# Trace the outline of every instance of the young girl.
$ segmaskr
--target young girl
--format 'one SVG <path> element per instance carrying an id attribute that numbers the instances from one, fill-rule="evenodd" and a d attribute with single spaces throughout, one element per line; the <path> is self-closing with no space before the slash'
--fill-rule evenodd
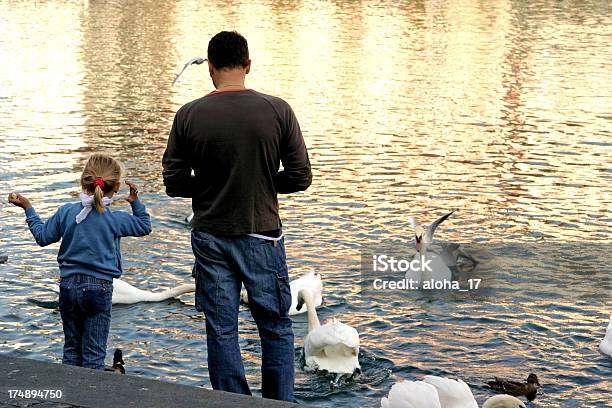
<path id="1" fill-rule="evenodd" d="M 126 181 L 131 190 L 127 200 L 131 205 L 133 215 L 120 211 L 112 211 L 108 208 L 119 189 L 122 170 L 120 163 L 108 155 L 94 154 L 88 159 L 81 177 L 81 202 L 62 205 L 53 216 L 43 223 L 27 198 L 14 192 L 9 195 L 9 202 L 24 209 L 28 226 L 38 245 L 46 246 L 61 240 L 58 258 L 60 273 L 60 287 L 59 304 L 65 337 L 62 363 L 96 369 L 103 369 L 111 316 L 113 279 L 121 276 L 122 272 L 120 248 L 120 238 L 128 236 L 144 236 L 151 232 L 150 218 L 139 199 L 136 185 Z"/>

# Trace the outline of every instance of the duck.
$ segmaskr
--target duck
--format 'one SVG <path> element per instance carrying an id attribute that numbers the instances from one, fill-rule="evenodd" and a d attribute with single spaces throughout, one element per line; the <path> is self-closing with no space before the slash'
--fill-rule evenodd
<path id="1" fill-rule="evenodd" d="M 435 376 L 425 376 L 422 381 L 410 381 L 406 380 L 397 383 L 392 386 L 387 397 L 381 399 L 381 408 L 478 408 L 478 405 L 468 385 L 460 379 L 456 380 Z M 497 395 L 490 398 L 484 403 L 483 408 L 525 408 L 524 403 L 517 398 L 509 395 Z"/>
<path id="2" fill-rule="evenodd" d="M 307 306 L 308 326 L 308 331 L 304 341 L 303 349 L 305 360 L 305 370 L 310 371 L 324 370 L 341 376 L 347 374 L 352 375 L 361 371 L 360 363 L 358 359 L 360 342 L 359 335 L 356 329 L 334 318 L 323 325 L 320 324 L 315 307 L 315 295 L 310 288 L 302 288 L 298 293 L 298 302 L 296 307 L 298 311 L 305 305 Z"/>
<path id="3" fill-rule="evenodd" d="M 104 371 L 114 372 L 122 374 L 125 374 L 124 362 L 122 356 L 122 350 L 120 349 L 115 349 L 113 359 L 113 365 L 109 367 L 108 366 L 104 368 Z"/>
<path id="4" fill-rule="evenodd" d="M 423 281 L 452 281 L 452 273 L 448 266 L 442 257 L 432 251 L 428 251 L 428 247 L 433 241 L 433 236 L 437 227 L 455 212 L 454 210 L 436 219 L 426 230 L 419 224 L 414 217 L 409 217 L 409 221 L 414 230 L 415 238 L 416 253 L 413 259 L 419 261 L 419 265 L 428 265 L 428 267 L 422 267 L 415 270 L 409 268 L 405 275 L 405 279 L 412 279 L 419 287 Z"/>
<path id="5" fill-rule="evenodd" d="M 612 315 L 610 315 L 610 318 L 606 333 L 599 346 L 599 349 L 602 353 L 612 357 Z"/>
<path id="6" fill-rule="evenodd" d="M 305 313 L 307 313 L 309 306 L 304 303 L 300 310 L 297 309 L 298 301 L 298 294 L 301 289 L 307 288 L 311 290 L 314 296 L 314 306 L 319 307 L 322 303 L 322 286 L 321 275 L 313 269 L 298 278 L 293 280 L 289 283 L 291 294 L 291 305 L 288 313 L 290 316 Z M 241 301 L 248 305 L 248 294 L 243 285 L 241 292 Z"/>
<path id="7" fill-rule="evenodd" d="M 113 279 L 113 285 L 112 304 L 133 304 L 143 302 L 158 302 L 174 298 L 186 293 L 195 292 L 195 284 L 184 284 L 168 289 L 157 292 L 148 291 L 137 288 L 136 287 L 121 279 Z M 55 285 L 51 287 L 55 292 L 59 293 L 59 285 Z"/>
<path id="8" fill-rule="evenodd" d="M 508 380 L 497 377 L 493 381 L 489 381 L 485 383 L 486 386 L 496 391 L 514 396 L 524 396 L 527 400 L 532 401 L 536 398 L 537 392 L 540 385 L 538 378 L 536 374 L 530 373 L 525 383 L 517 381 Z"/>

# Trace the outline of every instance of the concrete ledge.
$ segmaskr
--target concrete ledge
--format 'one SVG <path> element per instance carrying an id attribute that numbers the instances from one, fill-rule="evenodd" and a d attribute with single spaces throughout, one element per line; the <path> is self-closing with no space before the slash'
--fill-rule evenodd
<path id="1" fill-rule="evenodd" d="M 0 376 L 0 407 L 88 407 L 92 408 L 129 407 L 171 408 L 190 407 L 229 407 L 270 408 L 297 407 L 294 404 L 235 394 L 138 377 L 20 358 L 10 357 L 0 353 L 0 365 L 4 373 Z M 10 398 L 9 390 L 61 390 L 63 396 L 59 399 L 43 398 L 39 395 L 33 398 Z"/>

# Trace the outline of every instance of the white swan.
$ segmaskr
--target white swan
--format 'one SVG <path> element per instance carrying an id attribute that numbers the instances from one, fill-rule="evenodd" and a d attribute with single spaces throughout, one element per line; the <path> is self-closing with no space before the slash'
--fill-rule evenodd
<path id="1" fill-rule="evenodd" d="M 157 292 L 146 291 L 135 287 L 132 285 L 120 279 L 113 279 L 113 285 L 112 304 L 132 304 L 140 302 L 158 302 L 177 297 L 185 293 L 194 292 L 195 290 L 195 284 L 183 284 L 173 288 Z M 55 292 L 59 293 L 59 285 L 53 285 L 52 288 Z"/>
<path id="2" fill-rule="evenodd" d="M 321 276 L 314 269 L 300 277 L 290 282 L 291 299 L 291 305 L 288 315 L 295 315 L 307 312 L 308 310 L 308 305 L 306 304 L 299 310 L 297 309 L 298 299 L 298 294 L 301 289 L 307 288 L 311 290 L 314 296 L 314 306 L 319 307 L 322 303 L 322 287 Z M 248 305 L 248 295 L 246 290 L 243 285 L 241 292 L 241 301 Z"/>
<path id="3" fill-rule="evenodd" d="M 299 291 L 297 309 L 300 310 L 305 303 L 308 307 L 308 332 L 304 340 L 304 353 L 307 370 L 326 370 L 331 373 L 342 374 L 353 374 L 356 370 L 360 370 L 360 365 L 358 360 L 359 348 L 359 334 L 355 329 L 334 319 L 324 325 L 320 325 L 314 302 L 314 295 L 309 288 L 304 288 Z"/>
<path id="4" fill-rule="evenodd" d="M 391 388 L 387 397 L 382 397 L 381 404 L 381 408 L 442 408 L 436 388 L 430 384 L 420 381 L 404 381 L 394 384 Z"/>
<path id="5" fill-rule="evenodd" d="M 502 394 L 500 395 L 496 395 L 490 398 L 483 404 L 482 408 L 526 408 L 525 404 L 517 398 L 506 394 Z"/>
<path id="6" fill-rule="evenodd" d="M 478 405 L 468 385 L 460 379 L 456 380 L 431 375 L 424 377 L 423 381 L 435 387 L 438 393 L 440 403 L 442 407 L 467 408 L 478 408 Z"/>
<path id="7" fill-rule="evenodd" d="M 381 408 L 479 408 L 468 385 L 460 380 L 453 380 L 441 377 L 433 376 L 426 376 L 423 381 L 404 381 L 394 384 L 391 388 L 387 397 L 382 398 L 381 403 Z M 507 395 L 497 395 L 490 398 L 484 403 L 483 408 L 525 408 L 524 403 L 517 398 Z"/>
<path id="8" fill-rule="evenodd" d="M 185 293 L 194 292 L 195 290 L 195 284 L 184 284 L 168 289 L 157 292 L 146 291 L 135 287 L 128 283 L 120 279 L 113 279 L 113 289 L 112 304 L 131 304 L 141 302 L 157 302 L 177 297 Z"/>
<path id="9" fill-rule="evenodd" d="M 454 211 L 451 212 L 439 218 L 435 221 L 425 230 L 422 226 L 418 224 L 414 217 L 409 217 L 409 221 L 414 229 L 417 253 L 415 255 L 414 260 L 418 260 L 421 267 L 418 270 L 408 269 L 405 275 L 405 279 L 411 279 L 416 282 L 420 286 L 422 281 L 452 281 L 452 274 L 444 259 L 434 252 L 427 252 L 428 247 L 433 241 L 433 236 L 436 229 L 439 225 L 451 215 Z"/>
<path id="10" fill-rule="evenodd" d="M 599 346 L 599 350 L 603 353 L 611 357 L 612 357 L 612 316 L 611 314 L 610 319 L 606 333 Z"/>

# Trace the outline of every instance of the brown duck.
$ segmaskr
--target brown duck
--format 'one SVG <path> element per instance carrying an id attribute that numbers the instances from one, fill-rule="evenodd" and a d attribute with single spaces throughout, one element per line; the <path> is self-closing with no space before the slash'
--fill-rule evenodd
<path id="1" fill-rule="evenodd" d="M 523 396 L 527 398 L 527 400 L 532 401 L 536 398 L 537 392 L 540 384 L 536 375 L 532 373 L 527 377 L 526 383 L 507 380 L 496 377 L 494 381 L 490 381 L 486 383 L 488 387 L 496 391 L 514 396 Z"/>
<path id="2" fill-rule="evenodd" d="M 113 365 L 110 367 L 105 367 L 104 370 L 106 371 L 117 372 L 115 373 L 125 374 L 124 362 L 122 356 L 122 350 L 120 349 L 116 349 L 114 353 L 113 360 Z"/>

